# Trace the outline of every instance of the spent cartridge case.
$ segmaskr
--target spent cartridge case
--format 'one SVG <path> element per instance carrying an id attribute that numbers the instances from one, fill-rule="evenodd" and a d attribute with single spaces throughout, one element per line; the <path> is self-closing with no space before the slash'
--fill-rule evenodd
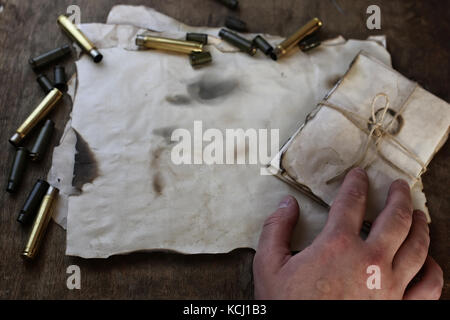
<path id="1" fill-rule="evenodd" d="M 43 198 L 41 203 L 37 214 L 34 220 L 30 235 L 24 250 L 22 253 L 22 257 L 29 259 L 33 259 L 36 255 L 39 249 L 43 239 L 49 222 L 52 216 L 52 206 L 59 192 L 58 188 L 51 186 L 49 186 L 46 193 Z"/>
<path id="2" fill-rule="evenodd" d="M 27 148 L 19 147 L 16 152 L 11 168 L 8 180 L 7 187 L 7 192 L 12 193 L 16 191 L 20 184 L 25 170 L 27 165 L 28 152 Z"/>
<path id="3" fill-rule="evenodd" d="M 317 47 L 321 44 L 316 32 L 304 38 L 299 44 L 300 49 L 305 52 Z"/>
<path id="4" fill-rule="evenodd" d="M 257 53 L 256 52 L 257 50 L 254 46 L 252 42 L 246 39 L 235 33 L 225 29 L 221 29 L 219 33 L 219 35 L 222 39 L 238 48 L 242 51 L 247 53 L 252 56 Z"/>
<path id="5" fill-rule="evenodd" d="M 30 151 L 30 156 L 32 161 L 37 161 L 41 159 L 43 154 L 45 153 L 45 151 L 50 143 L 51 137 L 54 130 L 54 125 L 55 125 L 53 121 L 49 119 L 47 119 L 40 131 L 36 140 L 31 150 Z"/>
<path id="6" fill-rule="evenodd" d="M 277 60 L 277 57 L 273 51 L 274 49 L 271 44 L 267 42 L 264 38 L 258 35 L 253 39 L 253 43 L 255 47 L 262 51 L 265 55 L 270 57 L 274 60 Z"/>
<path id="7" fill-rule="evenodd" d="M 64 31 L 66 35 L 78 44 L 82 50 L 89 54 L 95 63 L 97 63 L 101 61 L 103 57 L 102 55 L 90 40 L 64 15 L 60 15 L 57 20 L 57 22 Z"/>
<path id="8" fill-rule="evenodd" d="M 234 10 L 238 8 L 239 3 L 238 0 L 217 0 L 221 3 L 229 8 Z"/>
<path id="9" fill-rule="evenodd" d="M 301 42 L 299 45 L 300 49 L 305 52 L 309 51 L 319 46 L 320 46 L 321 42 L 319 41 L 315 42 Z"/>
<path id="10" fill-rule="evenodd" d="M 243 21 L 235 17 L 231 16 L 227 16 L 225 23 L 225 26 L 230 29 L 238 31 L 243 32 L 247 31 L 247 27 L 246 22 Z"/>
<path id="11" fill-rule="evenodd" d="M 20 126 L 16 131 L 16 133 L 10 138 L 9 142 L 15 146 L 18 146 L 19 144 L 34 127 L 50 112 L 63 95 L 61 91 L 56 88 L 53 88 L 40 103 L 29 116 Z"/>
<path id="12" fill-rule="evenodd" d="M 39 74 L 36 80 L 44 92 L 47 94 L 54 88 L 54 86 L 50 80 L 44 74 Z"/>
<path id="13" fill-rule="evenodd" d="M 276 47 L 274 51 L 278 58 L 279 58 L 287 53 L 298 44 L 302 40 L 307 36 L 315 32 L 322 26 L 322 22 L 318 18 L 314 18 L 307 23 L 299 29 L 293 34 L 278 45 Z"/>
<path id="14" fill-rule="evenodd" d="M 210 53 L 208 52 L 203 52 L 201 53 L 191 53 L 189 56 L 190 62 L 193 67 L 196 67 L 204 65 L 212 62 L 212 57 Z"/>
<path id="15" fill-rule="evenodd" d="M 41 203 L 43 198 L 47 191 L 49 187 L 49 185 L 46 181 L 38 179 L 29 194 L 18 216 L 17 221 L 25 225 L 32 222 Z"/>
<path id="16" fill-rule="evenodd" d="M 137 35 L 135 42 L 137 46 L 142 47 L 153 49 L 157 49 L 176 52 L 189 54 L 193 52 L 203 52 L 203 44 L 201 43 L 190 41 L 172 39 L 168 38 L 151 36 L 147 35 Z"/>
<path id="17" fill-rule="evenodd" d="M 29 63 L 35 71 L 36 69 L 42 68 L 48 65 L 53 63 L 71 53 L 71 49 L 69 45 L 64 45 L 64 46 L 49 51 L 36 57 L 32 57 L 29 59 Z"/>
<path id="18" fill-rule="evenodd" d="M 201 43 L 201 44 L 206 45 L 208 41 L 208 36 L 207 34 L 197 33 L 187 33 L 186 36 L 186 41 L 189 41 Z"/>
<path id="19" fill-rule="evenodd" d="M 58 88 L 60 91 L 65 92 L 67 91 L 68 87 L 66 77 L 65 70 L 63 66 L 57 65 L 54 69 L 54 87 Z"/>

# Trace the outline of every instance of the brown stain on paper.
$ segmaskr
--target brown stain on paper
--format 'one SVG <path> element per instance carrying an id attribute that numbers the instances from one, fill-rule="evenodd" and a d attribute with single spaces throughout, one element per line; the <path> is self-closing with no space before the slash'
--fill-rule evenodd
<path id="1" fill-rule="evenodd" d="M 194 98 L 201 101 L 210 100 L 225 96 L 233 92 L 238 86 L 238 80 L 233 78 L 229 79 L 219 79 L 210 75 L 203 77 L 199 80 L 188 85 L 187 86 L 187 92 Z"/>
<path id="2" fill-rule="evenodd" d="M 153 175 L 153 179 L 152 183 L 153 189 L 159 197 L 162 193 L 164 187 L 163 183 L 162 178 L 159 172 L 158 172 Z"/>
<path id="3" fill-rule="evenodd" d="M 160 163 L 161 156 L 165 149 L 164 147 L 159 147 L 153 151 L 151 157 L 150 165 L 151 167 L 151 171 L 155 172 L 152 177 L 152 184 L 153 190 L 156 194 L 158 196 L 162 195 L 164 188 L 164 182 L 161 173 L 159 172 L 160 168 L 159 161 Z"/>
<path id="4" fill-rule="evenodd" d="M 95 154 L 92 150 L 89 145 L 79 133 L 74 129 L 77 138 L 76 147 L 75 161 L 74 168 L 74 174 L 72 182 L 72 186 L 81 191 L 83 186 L 87 183 L 91 183 L 100 175 L 99 171 L 98 164 Z"/>

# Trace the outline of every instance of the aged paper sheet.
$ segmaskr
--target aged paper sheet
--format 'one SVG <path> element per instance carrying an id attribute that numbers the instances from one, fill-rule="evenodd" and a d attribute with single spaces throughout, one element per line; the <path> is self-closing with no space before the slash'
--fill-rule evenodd
<path id="1" fill-rule="evenodd" d="M 286 141 L 316 104 L 334 85 L 360 50 L 365 50 L 390 66 L 390 56 L 380 42 L 337 39 L 331 40 L 307 54 L 297 51 L 276 63 L 261 54 L 251 57 L 225 45 L 217 36 L 219 29 L 188 27 L 151 9 L 141 7 L 117 6 L 112 9 L 107 24 L 82 24 L 82 29 L 96 44 L 105 57 L 101 64 L 95 64 L 84 54 L 77 63 L 77 83 L 71 120 L 59 147 L 55 149 L 49 180 L 64 189 L 55 220 L 64 225 L 67 216 L 67 254 L 90 258 L 104 258 L 111 255 L 141 250 L 164 249 L 188 253 L 213 253 L 226 252 L 241 247 L 255 248 L 265 218 L 274 210 L 284 195 L 293 194 L 299 201 L 301 212 L 292 245 L 293 249 L 301 249 L 308 245 L 321 229 L 328 215 L 326 210 L 275 177 L 260 175 L 260 165 L 175 165 L 171 160 L 171 151 L 175 143 L 171 141 L 171 133 L 178 128 L 186 129 L 193 134 L 194 121 L 202 121 L 203 132 L 209 128 L 224 129 L 279 129 L 279 142 Z M 134 38 L 143 28 L 158 31 L 167 36 L 183 38 L 187 30 L 205 32 L 211 35 L 209 48 L 214 62 L 208 67 L 193 70 L 186 56 L 158 51 L 135 51 Z M 75 172 L 87 174 L 72 186 L 72 173 L 75 166 Z M 278 43 L 281 37 L 266 35 L 269 42 Z M 245 145 L 235 148 L 238 154 L 246 154 Z M 78 163 L 72 156 L 80 149 Z"/>

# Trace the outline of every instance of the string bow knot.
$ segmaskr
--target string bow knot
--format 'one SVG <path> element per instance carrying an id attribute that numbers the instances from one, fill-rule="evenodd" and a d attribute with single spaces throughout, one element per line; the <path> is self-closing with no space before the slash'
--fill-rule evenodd
<path id="1" fill-rule="evenodd" d="M 402 144 L 399 140 L 394 137 L 389 131 L 391 127 L 395 122 L 403 111 L 407 104 L 406 103 L 414 91 L 413 89 L 399 110 L 389 122 L 385 123 L 384 119 L 389 109 L 390 105 L 388 94 L 380 93 L 376 94 L 372 100 L 371 107 L 371 111 L 372 117 L 368 120 L 363 118 L 357 114 L 340 107 L 325 100 L 321 101 L 319 104 L 333 109 L 339 112 L 363 132 L 367 134 L 367 138 L 360 154 L 352 164 L 333 177 L 325 182 L 329 184 L 343 177 L 351 169 L 362 165 L 368 154 L 371 144 L 375 147 L 375 154 L 371 159 L 367 161 L 363 168 L 366 169 L 375 161 L 377 155 L 390 166 L 401 173 L 407 176 L 416 182 L 422 174 L 426 171 L 426 167 L 419 157 Z M 414 160 L 421 166 L 421 170 L 418 176 L 410 174 L 392 162 L 384 155 L 380 149 L 380 144 L 384 141 L 390 142 L 407 155 Z M 376 112 L 376 102 L 380 97 L 384 97 L 385 101 L 384 106 Z M 365 122 L 370 130 L 360 124 Z M 381 111 L 381 116 L 377 118 L 377 114 Z M 414 88 L 417 87 L 417 83 Z"/>

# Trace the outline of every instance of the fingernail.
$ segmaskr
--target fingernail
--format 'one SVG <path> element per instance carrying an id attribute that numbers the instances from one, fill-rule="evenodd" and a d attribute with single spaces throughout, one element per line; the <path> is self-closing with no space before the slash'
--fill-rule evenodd
<path id="1" fill-rule="evenodd" d="M 362 174 L 366 174 L 366 171 L 360 167 L 357 167 L 353 169 L 355 172 Z"/>
<path id="2" fill-rule="evenodd" d="M 403 186 L 404 187 L 409 189 L 410 188 L 408 183 L 404 180 L 402 179 L 398 179 L 394 181 L 396 183 Z"/>
<path id="3" fill-rule="evenodd" d="M 279 208 L 284 208 L 289 207 L 292 203 L 292 197 L 290 196 L 286 196 L 280 203 L 278 207 Z"/>

